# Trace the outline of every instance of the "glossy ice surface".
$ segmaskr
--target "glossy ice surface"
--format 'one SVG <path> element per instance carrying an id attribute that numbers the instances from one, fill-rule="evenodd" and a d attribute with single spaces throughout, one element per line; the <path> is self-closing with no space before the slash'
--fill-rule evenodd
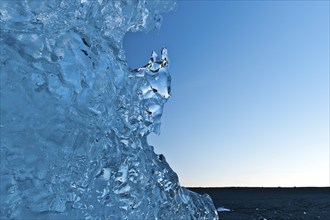
<path id="1" fill-rule="evenodd" d="M 154 51 L 149 62 L 146 66 L 133 70 L 127 66 L 122 41 L 126 31 L 146 31 L 160 27 L 162 18 L 159 13 L 171 10 L 175 6 L 175 2 L 167 1 L 123 1 L 90 0 L 50 1 L 30 0 L 22 1 L 4 0 L 0 2 L 1 42 L 0 66 L 1 70 L 1 219 L 192 219 L 217 219 L 217 213 L 212 201 L 208 195 L 201 196 L 180 186 L 176 173 L 170 168 L 163 155 L 155 155 L 153 147 L 147 144 L 147 135 L 152 132 L 160 133 L 160 122 L 164 103 L 170 98 L 171 78 L 168 71 L 167 49 L 163 47 L 159 57 Z"/>

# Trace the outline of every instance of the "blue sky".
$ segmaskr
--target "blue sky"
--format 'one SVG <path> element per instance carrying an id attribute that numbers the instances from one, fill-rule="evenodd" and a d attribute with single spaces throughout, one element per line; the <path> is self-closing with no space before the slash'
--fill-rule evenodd
<path id="1" fill-rule="evenodd" d="M 329 1 L 179 1 L 176 10 L 163 16 L 164 20 L 161 29 L 145 33 L 128 33 L 124 41 L 128 64 L 132 67 L 140 67 L 148 61 L 152 50 L 159 52 L 162 46 L 168 47 L 172 80 L 172 97 L 165 106 L 160 136 L 152 135 L 148 137 L 150 144 L 154 145 L 156 152 L 164 154 L 171 167 L 178 173 L 181 185 L 189 186 L 329 186 Z"/>

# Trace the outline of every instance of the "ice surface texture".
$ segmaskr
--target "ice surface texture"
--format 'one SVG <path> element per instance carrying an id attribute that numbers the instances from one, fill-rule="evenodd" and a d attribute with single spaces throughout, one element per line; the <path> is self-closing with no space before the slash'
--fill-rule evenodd
<path id="1" fill-rule="evenodd" d="M 133 1 L 79 0 L 26 0 L 22 1 L 0 0 L 1 44 L 0 66 L 1 73 L 1 219 L 166 219 L 217 219 L 217 211 L 208 195 L 201 196 L 180 186 L 176 173 L 170 168 L 163 155 L 155 155 L 153 147 L 147 144 L 147 135 L 151 132 L 159 133 L 161 116 L 164 104 L 170 96 L 170 76 L 168 72 L 168 61 L 166 48 L 162 49 L 160 57 L 154 52 L 147 66 L 131 71 L 127 65 L 122 44 L 123 37 L 127 31 L 147 31 L 160 26 L 161 22 L 160 13 L 170 10 L 175 6 L 175 2 L 154 0 L 150 1 L 137 0 Z"/>

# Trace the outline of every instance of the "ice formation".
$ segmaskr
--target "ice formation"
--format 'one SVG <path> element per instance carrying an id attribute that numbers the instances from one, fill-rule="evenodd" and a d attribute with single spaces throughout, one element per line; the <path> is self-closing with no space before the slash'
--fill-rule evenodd
<path id="1" fill-rule="evenodd" d="M 160 13 L 171 10 L 176 2 L 155 0 L 150 1 L 138 0 L 109 1 L 105 0 L 26 0 L 22 1 L 0 0 L 1 44 L 0 66 L 1 73 L 1 219 L 166 219 L 218 219 L 217 212 L 209 196 L 196 194 L 180 186 L 176 173 L 170 168 L 163 155 L 155 154 L 152 146 L 147 144 L 147 135 L 151 132 L 159 133 L 161 116 L 164 104 L 170 96 L 170 84 L 171 80 L 168 70 L 167 50 L 163 48 L 159 57 L 155 52 L 146 66 L 131 71 L 126 64 L 122 41 L 126 31 L 147 31 L 160 26 L 161 22 Z"/>

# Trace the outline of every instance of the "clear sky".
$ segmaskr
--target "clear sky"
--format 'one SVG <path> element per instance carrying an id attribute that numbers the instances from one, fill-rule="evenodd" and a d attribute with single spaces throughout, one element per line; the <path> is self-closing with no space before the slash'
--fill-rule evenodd
<path id="1" fill-rule="evenodd" d="M 125 37 L 124 44 L 129 65 L 134 68 L 144 65 L 148 60 L 152 50 L 159 52 L 162 46 L 166 46 L 169 52 L 172 80 L 172 97 L 165 105 L 160 136 L 149 135 L 149 143 L 155 146 L 155 152 L 164 154 L 171 167 L 179 175 L 180 183 L 186 186 L 329 186 L 329 31 L 329 1 L 179 1 L 176 10 L 163 16 L 164 20 L 161 29 L 146 33 L 130 33 Z"/>

